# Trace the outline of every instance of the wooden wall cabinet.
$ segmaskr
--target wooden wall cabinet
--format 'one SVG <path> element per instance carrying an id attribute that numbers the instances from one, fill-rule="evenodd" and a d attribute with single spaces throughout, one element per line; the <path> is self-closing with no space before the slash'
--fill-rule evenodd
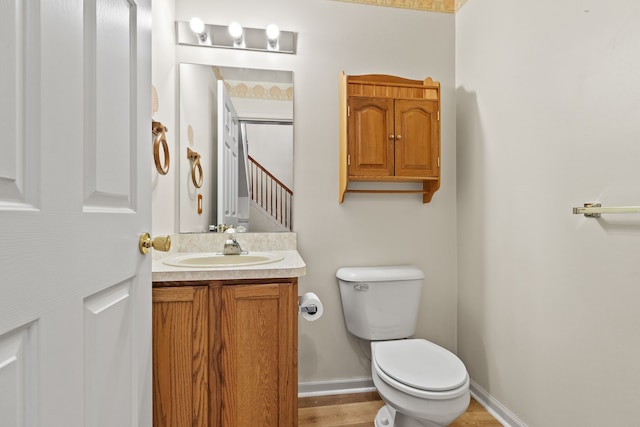
<path id="1" fill-rule="evenodd" d="M 423 194 L 423 203 L 429 203 L 440 185 L 440 85 L 429 78 L 419 81 L 384 75 L 347 76 L 342 72 L 340 80 L 341 116 L 340 127 L 340 183 L 339 200 L 342 204 L 346 192 L 419 192 Z M 349 182 L 357 181 L 376 182 L 422 182 L 422 189 L 417 191 L 410 190 L 348 189 Z"/>
<path id="2" fill-rule="evenodd" d="M 223 427 L 296 427 L 297 422 L 297 278 L 277 280 L 251 280 L 233 281 L 154 283 L 153 295 L 154 409 L 154 427 L 204 426 Z"/>

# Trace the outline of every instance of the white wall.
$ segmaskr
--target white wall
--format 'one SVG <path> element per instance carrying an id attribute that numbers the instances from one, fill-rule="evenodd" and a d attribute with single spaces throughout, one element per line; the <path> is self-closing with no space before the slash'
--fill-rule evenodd
<path id="1" fill-rule="evenodd" d="M 640 367 L 640 216 L 604 216 L 599 220 L 571 214 L 571 208 L 595 200 L 607 205 L 637 205 L 640 201 L 640 54 L 640 6 L 636 0 L 558 2 L 553 0 L 470 0 L 456 16 L 456 58 L 459 284 L 458 349 L 474 380 L 531 427 L 578 426 L 638 426 Z"/>
<path id="2" fill-rule="evenodd" d="M 167 175 L 160 175 L 154 165 L 152 169 L 152 236 L 172 234 L 178 230 L 177 217 L 178 203 L 177 185 L 178 143 L 176 112 L 177 107 L 176 86 L 177 67 L 175 56 L 175 0 L 152 0 L 152 84 L 158 93 L 158 109 L 153 115 L 153 120 L 162 122 L 168 130 L 166 134 L 167 141 L 170 148 L 170 168 Z M 148 161 L 153 162 L 153 158 Z"/>
<path id="3" fill-rule="evenodd" d="M 179 214 L 180 232 L 208 232 L 210 225 L 217 224 L 217 201 L 218 193 L 215 178 L 218 174 L 218 160 L 217 141 L 219 113 L 218 108 L 218 82 L 211 67 L 200 66 L 191 64 L 181 64 L 179 68 L 179 124 L 179 135 L 180 148 L 178 153 L 179 161 L 179 199 L 180 203 Z M 187 156 L 187 147 L 200 154 L 200 163 L 202 167 L 202 185 L 198 189 L 193 182 L 192 171 L 193 163 Z M 202 212 L 198 214 L 198 195 L 202 196 Z M 200 177 L 199 169 L 195 169 L 196 183 Z"/>
<path id="4" fill-rule="evenodd" d="M 294 72 L 294 178 L 296 193 L 294 200 L 294 229 L 298 234 L 298 249 L 307 264 L 307 275 L 300 280 L 300 292 L 315 291 L 324 301 L 324 318 L 312 323 L 301 322 L 299 330 L 299 378 L 300 382 L 365 377 L 370 377 L 370 366 L 356 341 L 346 333 L 335 275 L 340 266 L 414 263 L 426 272 L 426 280 L 418 336 L 428 338 L 452 350 L 456 350 L 456 252 L 454 38 L 454 17 L 450 14 L 419 12 L 402 9 L 367 6 L 327 0 L 294 0 L 213 2 L 202 0 L 182 0 L 176 4 L 176 20 L 187 21 L 196 14 L 209 24 L 226 24 L 236 19 L 244 26 L 263 28 L 275 21 L 282 30 L 297 31 L 297 55 L 291 55 L 182 46 L 176 48 L 177 62 L 196 62 L 227 66 L 289 70 Z M 422 204 L 418 195 L 376 195 L 348 194 L 343 204 L 338 204 L 338 76 L 343 69 L 348 74 L 391 74 L 413 79 L 423 79 L 428 76 L 442 83 L 442 185 L 430 204 Z M 164 206 L 165 212 L 171 212 L 172 206 Z"/>
<path id="5" fill-rule="evenodd" d="M 248 141 L 248 151 L 251 156 L 286 186 L 290 189 L 294 191 L 293 168 L 293 126 L 289 124 L 279 124 L 247 123 L 246 130 Z"/>

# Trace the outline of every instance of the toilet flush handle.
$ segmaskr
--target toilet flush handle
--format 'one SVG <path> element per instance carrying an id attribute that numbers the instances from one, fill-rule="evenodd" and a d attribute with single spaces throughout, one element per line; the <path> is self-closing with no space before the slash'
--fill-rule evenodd
<path id="1" fill-rule="evenodd" d="M 369 285 L 367 284 L 362 283 L 358 283 L 354 285 L 354 289 L 356 290 L 363 291 L 368 291 L 369 289 Z"/>

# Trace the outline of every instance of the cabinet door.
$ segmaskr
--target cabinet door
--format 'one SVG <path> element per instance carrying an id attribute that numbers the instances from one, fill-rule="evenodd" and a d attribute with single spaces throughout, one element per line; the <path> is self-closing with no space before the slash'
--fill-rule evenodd
<path id="1" fill-rule="evenodd" d="M 153 288 L 153 306 L 153 425 L 157 427 L 208 427 L 208 394 L 207 390 L 208 354 L 208 303 L 206 286 L 179 286 L 163 288 Z"/>
<path id="2" fill-rule="evenodd" d="M 394 176 L 394 153 L 393 100 L 381 98 L 349 97 L 348 135 L 348 152 L 349 158 L 348 175 L 353 176 Z"/>
<path id="3" fill-rule="evenodd" d="M 438 163 L 439 153 L 439 136 L 438 105 L 437 101 L 415 100 L 395 100 L 395 124 L 396 128 L 395 159 L 395 175 L 411 177 L 439 177 L 439 167 Z"/>
<path id="4" fill-rule="evenodd" d="M 222 367 L 222 425 L 226 427 L 297 427 L 297 284 L 231 285 L 222 287 L 221 363 Z"/>

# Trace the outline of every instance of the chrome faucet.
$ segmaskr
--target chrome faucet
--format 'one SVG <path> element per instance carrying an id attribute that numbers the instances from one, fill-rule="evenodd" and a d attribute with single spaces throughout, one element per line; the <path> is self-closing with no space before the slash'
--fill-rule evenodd
<path id="1" fill-rule="evenodd" d="M 229 238 L 225 242 L 223 250 L 223 255 L 239 255 L 244 252 L 240 245 L 235 236 L 235 228 L 230 228 L 224 232 L 230 234 Z"/>

